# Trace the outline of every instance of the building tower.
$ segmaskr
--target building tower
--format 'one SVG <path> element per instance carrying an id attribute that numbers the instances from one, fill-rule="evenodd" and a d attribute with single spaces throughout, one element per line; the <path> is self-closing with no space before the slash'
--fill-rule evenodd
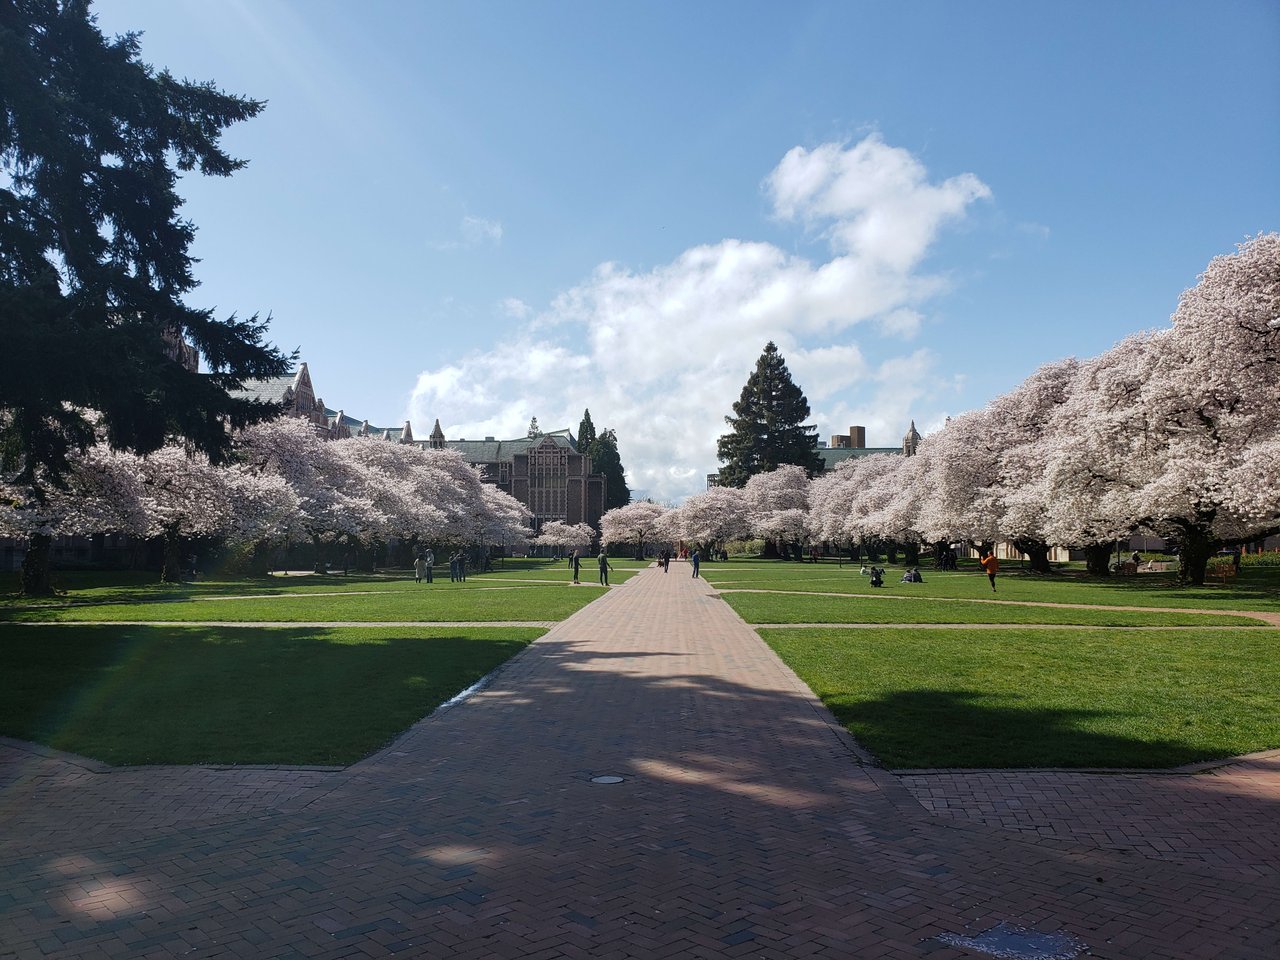
<path id="1" fill-rule="evenodd" d="M 430 435 L 429 442 L 430 449 L 443 449 L 445 446 L 445 438 L 438 418 L 436 418 L 433 430 Z"/>
<path id="2" fill-rule="evenodd" d="M 902 452 L 904 456 L 915 456 L 921 436 L 917 430 L 913 420 L 912 420 L 908 431 L 903 439 L 902 448 Z"/>

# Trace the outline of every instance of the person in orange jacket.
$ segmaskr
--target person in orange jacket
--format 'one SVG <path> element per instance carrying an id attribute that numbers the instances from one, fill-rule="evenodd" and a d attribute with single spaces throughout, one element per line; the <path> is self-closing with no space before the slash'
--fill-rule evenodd
<path id="1" fill-rule="evenodd" d="M 996 592 L 996 578 L 999 568 L 999 562 L 993 552 L 985 556 L 979 558 L 979 566 L 986 572 L 989 578 L 993 592 Z"/>

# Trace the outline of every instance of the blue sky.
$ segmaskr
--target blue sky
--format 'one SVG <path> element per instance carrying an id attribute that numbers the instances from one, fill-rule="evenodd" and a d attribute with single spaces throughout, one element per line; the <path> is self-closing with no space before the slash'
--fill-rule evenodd
<path id="1" fill-rule="evenodd" d="M 598 427 L 615 426 L 632 488 L 671 501 L 702 489 L 730 408 L 767 340 L 776 341 L 810 400 L 821 437 L 864 423 L 870 445 L 896 445 L 913 417 L 923 433 L 1013 387 L 1040 364 L 1069 355 L 1093 356 L 1131 332 L 1161 326 L 1209 259 L 1256 233 L 1280 228 L 1280 5 L 1273 2 L 892 3 L 280 2 L 273 0 L 112 0 L 95 7 L 104 32 L 141 30 L 144 60 L 270 103 L 261 116 L 228 132 L 227 146 L 251 165 L 229 180 L 184 179 L 202 285 L 191 302 L 226 312 L 272 314 L 272 340 L 308 361 L 318 393 L 330 406 L 383 426 L 409 420 L 424 437 L 439 416 L 448 437 L 520 436 L 533 415 L 544 428 L 574 427 L 588 406 Z"/>

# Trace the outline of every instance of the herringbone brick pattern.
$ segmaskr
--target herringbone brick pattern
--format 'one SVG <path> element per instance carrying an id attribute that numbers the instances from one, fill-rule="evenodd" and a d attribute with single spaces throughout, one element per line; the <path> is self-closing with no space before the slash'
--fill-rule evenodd
<path id="1" fill-rule="evenodd" d="M 646 571 L 557 627 L 509 664 L 482 693 L 419 724 L 389 748 L 344 772 L 186 771 L 81 772 L 58 784 L 59 771 L 15 774 L 0 796 L 0 956 L 447 957 L 453 958 L 928 957 L 938 960 L 974 955 L 935 940 L 940 934 L 975 934 L 1001 924 L 1068 935 L 1097 958 L 1280 956 L 1280 886 L 1274 873 L 1237 874 L 1231 865 L 1156 859 L 1100 846 L 1089 836 L 1049 836 L 928 813 L 896 777 L 861 763 L 858 751 L 815 699 L 708 587 L 676 572 Z M 590 782 L 601 773 L 626 778 L 613 786 Z"/>

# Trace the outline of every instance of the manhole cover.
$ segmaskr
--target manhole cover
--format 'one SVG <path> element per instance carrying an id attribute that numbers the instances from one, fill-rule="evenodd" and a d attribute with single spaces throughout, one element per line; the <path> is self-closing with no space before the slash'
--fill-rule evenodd
<path id="1" fill-rule="evenodd" d="M 603 775 L 590 778 L 592 783 L 601 784 L 615 784 L 623 782 L 623 777 L 612 775 Z"/>

